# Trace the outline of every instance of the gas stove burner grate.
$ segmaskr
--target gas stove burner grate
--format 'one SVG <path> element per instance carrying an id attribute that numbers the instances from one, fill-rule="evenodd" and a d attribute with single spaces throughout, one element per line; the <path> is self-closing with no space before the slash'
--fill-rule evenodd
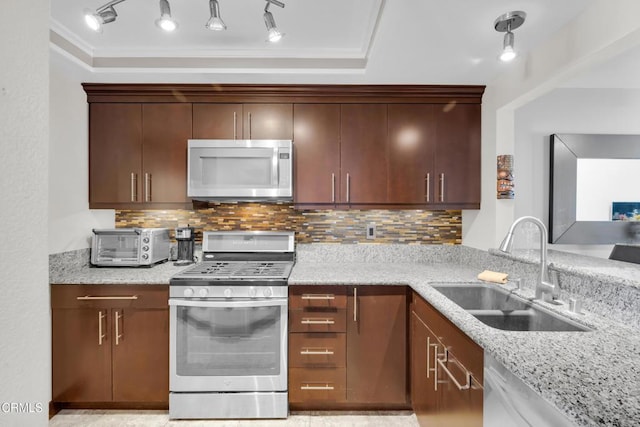
<path id="1" fill-rule="evenodd" d="M 217 278 L 237 278 L 256 277 L 260 278 L 269 277 L 276 277 L 278 278 L 287 277 L 291 264 L 286 262 L 203 262 L 201 263 L 182 273 L 182 274 L 192 276 L 205 276 Z"/>

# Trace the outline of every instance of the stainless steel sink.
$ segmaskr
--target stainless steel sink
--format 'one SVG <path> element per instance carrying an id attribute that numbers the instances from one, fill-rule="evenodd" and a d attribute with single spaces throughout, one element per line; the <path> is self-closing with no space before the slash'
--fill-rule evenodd
<path id="1" fill-rule="evenodd" d="M 513 294 L 508 290 L 485 284 L 445 284 L 432 287 L 467 311 L 479 320 L 487 325 L 498 329 L 514 331 L 590 331 L 590 329 L 540 306 L 533 304 L 528 300 Z"/>

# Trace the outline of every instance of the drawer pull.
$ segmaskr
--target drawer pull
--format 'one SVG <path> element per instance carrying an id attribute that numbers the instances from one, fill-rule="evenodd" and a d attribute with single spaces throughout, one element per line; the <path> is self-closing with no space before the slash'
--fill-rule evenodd
<path id="1" fill-rule="evenodd" d="M 301 320 L 301 324 L 310 325 L 319 324 L 328 325 L 332 325 L 336 322 L 332 319 L 312 319 L 306 318 Z"/>
<path id="2" fill-rule="evenodd" d="M 302 355 L 333 355 L 334 351 L 330 349 L 308 349 L 306 348 L 300 351 L 301 356 Z"/>
<path id="3" fill-rule="evenodd" d="M 103 344 L 103 340 L 106 336 L 103 332 L 103 320 L 106 316 L 102 311 L 98 311 L 98 322 L 99 320 L 98 329 L 98 344 L 101 346 Z"/>
<path id="4" fill-rule="evenodd" d="M 301 390 L 335 390 L 334 386 L 330 385 L 331 384 L 319 385 L 313 385 L 305 384 L 300 387 Z"/>
<path id="5" fill-rule="evenodd" d="M 436 360 L 438 364 L 453 382 L 459 390 L 466 390 L 470 389 L 471 383 L 471 373 L 464 368 L 458 361 L 452 360 L 451 361 L 455 363 L 462 368 L 465 372 L 466 383 L 465 385 L 461 385 L 454 376 L 448 369 L 445 363 L 449 361 L 448 352 L 445 352 L 445 360 L 439 359 Z"/>
<path id="6" fill-rule="evenodd" d="M 335 299 L 335 295 L 329 294 L 323 294 L 325 295 L 317 294 L 303 294 L 301 297 L 302 300 L 333 300 Z"/>
<path id="7" fill-rule="evenodd" d="M 138 296 L 137 295 L 127 296 L 93 296 L 88 295 L 84 296 L 79 296 L 75 299 L 82 301 L 93 300 L 137 300 Z"/>

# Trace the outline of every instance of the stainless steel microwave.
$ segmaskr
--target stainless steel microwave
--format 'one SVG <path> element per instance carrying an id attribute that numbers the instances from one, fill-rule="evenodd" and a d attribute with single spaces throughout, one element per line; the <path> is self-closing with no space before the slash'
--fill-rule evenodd
<path id="1" fill-rule="evenodd" d="M 165 228 L 121 228 L 117 229 L 93 229 L 91 264 L 98 266 L 119 266 L 123 267 L 144 266 L 149 266 L 159 262 L 168 260 L 170 251 L 170 242 L 169 229 Z"/>
<path id="2" fill-rule="evenodd" d="M 262 200 L 268 199 L 291 200 L 293 195 L 292 181 L 293 161 L 292 140 L 188 140 L 188 196 L 193 199 Z"/>

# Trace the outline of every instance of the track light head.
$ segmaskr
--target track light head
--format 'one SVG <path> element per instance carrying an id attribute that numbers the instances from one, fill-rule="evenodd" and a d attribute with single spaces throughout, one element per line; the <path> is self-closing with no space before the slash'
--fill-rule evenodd
<path id="1" fill-rule="evenodd" d="M 222 31 L 227 29 L 226 25 L 220 16 L 219 5 L 218 0 L 209 0 L 210 14 L 210 18 L 206 24 L 206 28 L 213 31 Z"/>
<path id="2" fill-rule="evenodd" d="M 98 10 L 94 12 L 88 9 L 84 9 L 84 16 L 85 22 L 90 29 L 96 32 L 102 32 L 102 25 L 110 23 L 116 20 L 117 14 L 115 10 L 112 6 L 108 6 L 106 9 L 102 10 L 98 9 Z"/>
<path id="3" fill-rule="evenodd" d="M 161 16 L 155 22 L 158 27 L 167 32 L 171 32 L 177 29 L 178 24 L 171 16 L 170 6 L 168 0 L 160 0 L 159 3 Z"/>
<path id="4" fill-rule="evenodd" d="M 499 16 L 494 22 L 494 27 L 497 32 L 506 32 L 503 41 L 503 49 L 499 57 L 500 61 L 508 62 L 514 59 L 518 55 L 514 48 L 514 33 L 512 32 L 523 24 L 526 18 L 526 13 L 522 11 L 512 11 Z"/>
<path id="5" fill-rule="evenodd" d="M 284 35 L 284 33 L 280 32 L 277 27 L 272 13 L 268 10 L 270 5 L 273 4 L 279 7 L 284 8 L 285 4 L 277 0 L 266 0 L 267 2 L 264 11 L 264 19 L 268 34 L 267 37 L 267 41 L 274 43 L 279 41 Z"/>

